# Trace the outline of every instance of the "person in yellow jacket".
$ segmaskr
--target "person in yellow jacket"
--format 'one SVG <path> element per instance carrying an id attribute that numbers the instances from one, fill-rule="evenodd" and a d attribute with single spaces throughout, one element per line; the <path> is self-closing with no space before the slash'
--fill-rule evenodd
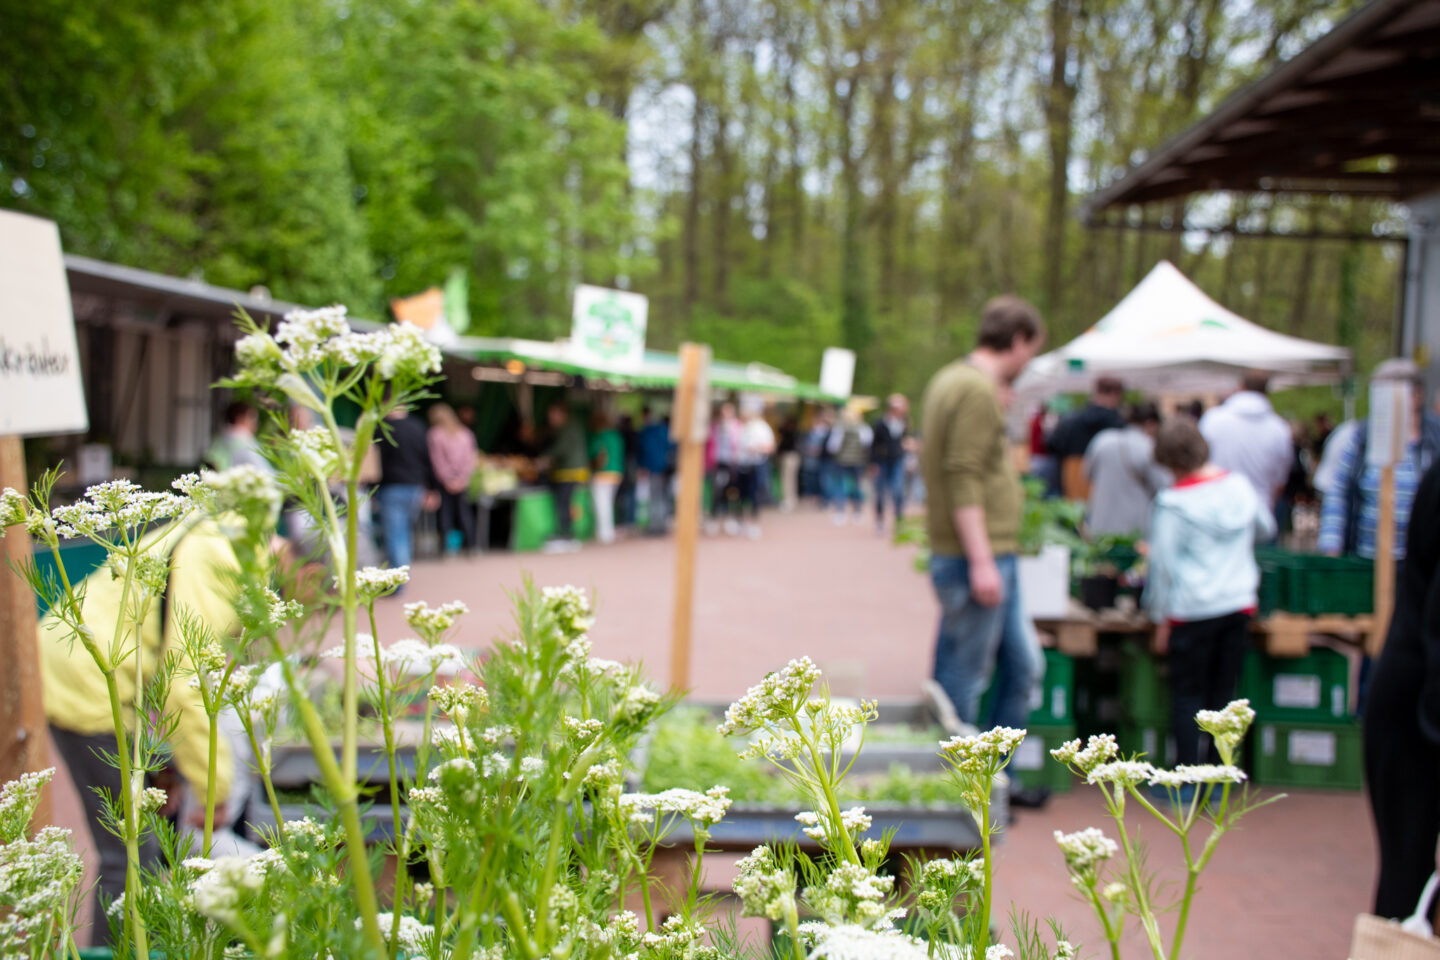
<path id="1" fill-rule="evenodd" d="M 100 866 L 93 937 L 98 945 L 108 942 L 109 928 L 100 910 L 102 903 L 123 895 L 125 875 L 125 843 L 100 824 L 103 804 L 95 789 L 102 788 L 118 799 L 122 791 L 118 770 L 101 757 L 117 748 L 105 677 L 82 643 L 75 642 L 68 629 L 52 611 L 42 619 L 40 636 L 41 666 L 45 709 L 54 740 L 85 805 Z M 149 535 L 153 550 L 173 558 L 165 596 L 152 600 L 140 636 L 141 673 L 148 682 L 166 653 L 181 650 L 178 620 L 182 613 L 201 619 L 218 636 L 229 635 L 239 625 L 234 609 L 234 587 L 227 574 L 238 567 L 228 539 L 213 520 L 179 521 Z M 170 742 L 175 765 L 194 795 L 205 796 L 208 760 L 208 720 L 198 692 L 190 685 L 188 660 L 171 685 L 166 708 L 179 722 Z M 102 649 L 110 648 L 120 609 L 123 580 L 113 576 L 108 566 L 102 566 L 84 580 L 82 615 Z M 137 697 L 134 661 L 129 659 L 115 672 L 123 714 L 133 723 Z M 217 740 L 216 797 L 227 798 L 236 774 L 226 737 Z M 153 839 L 141 850 L 142 864 L 159 855 Z M 224 809 L 216 809 L 216 824 L 225 823 Z"/>

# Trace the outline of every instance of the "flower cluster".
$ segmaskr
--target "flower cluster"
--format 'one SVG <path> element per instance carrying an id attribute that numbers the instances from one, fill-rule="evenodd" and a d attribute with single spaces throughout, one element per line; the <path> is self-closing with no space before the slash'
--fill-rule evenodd
<path id="1" fill-rule="evenodd" d="M 1218 752 L 1227 765 L 1233 762 L 1235 752 L 1254 720 L 1255 714 L 1247 699 L 1233 701 L 1220 711 L 1200 710 L 1195 717 L 1197 725 L 1212 737 Z"/>
<path id="2" fill-rule="evenodd" d="M 31 533 L 47 539 L 50 531 L 64 539 L 89 539 L 108 544 L 110 530 L 143 531 L 148 525 L 185 516 L 195 509 L 197 503 L 188 496 L 173 493 L 145 491 L 131 481 L 122 479 L 105 482 L 88 488 L 81 499 L 70 505 L 55 508 L 51 514 L 53 524 L 35 522 L 37 513 L 30 514 L 26 521 Z"/>
<path id="3" fill-rule="evenodd" d="M 7 823 L 23 809 L 25 822 L 29 820 L 34 798 L 31 793 L 48 780 L 53 771 L 45 771 L 38 780 L 33 779 L 26 785 L 7 784 L 0 798 L 0 819 L 6 823 L 6 835 L 0 843 L 0 956 L 29 957 L 32 945 L 46 948 L 45 956 L 50 956 L 51 938 L 70 919 L 74 897 L 82 880 L 84 870 L 82 860 L 71 848 L 71 831 L 55 827 L 43 827 L 31 840 L 24 837 L 25 824 L 20 825 L 18 836 L 11 832 Z"/>
<path id="4" fill-rule="evenodd" d="M 1243 782 L 1247 777 L 1244 771 L 1231 765 L 1182 765 L 1170 770 L 1155 770 L 1149 781 L 1150 785 L 1174 788 L 1189 784 L 1214 784 Z"/>
<path id="5" fill-rule="evenodd" d="M 382 666 L 394 666 L 413 675 L 422 676 L 439 672 L 454 672 L 465 668 L 467 662 L 464 653 L 449 643 L 430 646 L 417 639 L 410 638 L 397 641 L 380 650 L 379 657 Z M 376 655 L 374 637 L 368 634 L 357 634 L 356 657 L 360 660 L 373 661 Z M 345 646 L 337 646 L 326 650 L 319 655 L 325 659 L 343 659 L 345 655 Z"/>
<path id="6" fill-rule="evenodd" d="M 894 876 L 880 876 L 858 864 L 845 862 L 839 864 L 827 875 L 823 884 L 807 887 L 804 891 L 804 898 L 808 906 L 831 924 L 855 923 L 870 928 L 886 919 L 889 913 L 886 903 L 895 883 Z"/>
<path id="7" fill-rule="evenodd" d="M 799 712 L 809 697 L 810 691 L 821 676 L 820 670 L 808 656 L 790 662 L 781 671 L 768 673 L 761 683 L 751 687 L 744 696 L 727 708 L 724 720 L 717 728 L 720 734 L 729 736 L 763 728 L 770 723 Z"/>
<path id="8" fill-rule="evenodd" d="M 253 465 L 240 465 L 218 472 L 206 470 L 196 474 L 187 474 L 175 480 L 171 485 L 195 503 L 214 514 L 236 513 L 255 524 L 270 523 L 277 516 L 283 501 L 282 493 L 271 474 Z"/>
<path id="9" fill-rule="evenodd" d="M 654 794 L 625 794 L 620 799 L 621 811 L 633 822 L 643 824 L 652 823 L 658 814 L 679 815 L 698 827 L 717 824 L 723 819 L 731 804 L 726 786 L 715 786 L 705 793 L 679 788 L 675 788 Z"/>
<path id="10" fill-rule="evenodd" d="M 1087 888 L 1093 887 L 1098 878 L 1098 872 L 1103 863 L 1118 852 L 1118 845 L 1097 828 L 1091 827 L 1068 835 L 1056 829 L 1054 837 L 1064 856 L 1067 866 L 1076 882 Z"/>
<path id="11" fill-rule="evenodd" d="M 555 619 L 557 625 L 569 638 L 577 638 L 583 636 L 593 624 L 593 618 L 591 604 L 588 596 L 584 590 L 573 586 L 551 587 L 542 589 L 542 600 Z"/>
<path id="12" fill-rule="evenodd" d="M 941 752 L 947 761 L 959 771 L 970 773 L 994 772 L 1026 737 L 1026 730 L 1003 727 L 997 727 L 985 732 L 970 736 L 957 736 L 940 743 Z"/>
<path id="13" fill-rule="evenodd" d="M 199 862 L 186 861 L 186 866 L 201 870 L 200 874 L 191 884 L 192 901 L 197 912 L 206 917 L 221 923 L 234 924 L 239 918 L 240 912 L 247 900 L 262 889 L 269 867 L 279 862 L 274 848 L 253 856 L 220 857 L 203 869 Z"/>
<path id="14" fill-rule="evenodd" d="M 738 874 L 732 885 L 735 893 L 741 898 L 744 916 L 763 917 L 779 922 L 795 911 L 795 877 L 793 872 L 780 866 L 772 850 L 766 845 L 754 849 L 750 855 L 737 862 Z"/>
<path id="15" fill-rule="evenodd" d="M 0 790 L 0 843 L 9 843 L 24 837 L 43 788 L 54 778 L 54 768 L 49 768 L 41 771 L 25 773 L 15 780 L 6 783 Z"/>
<path id="16" fill-rule="evenodd" d="M 468 607 L 462 601 L 451 601 L 433 609 L 424 600 L 405 604 L 404 611 L 406 621 L 422 638 L 431 643 L 438 643 L 445 633 L 451 629 L 459 616 L 468 612 Z"/>
<path id="17" fill-rule="evenodd" d="M 948 858 L 927 860 L 922 869 L 921 878 L 921 891 L 917 897 L 917 905 L 934 914 L 944 914 L 949 912 L 956 896 L 962 891 L 979 887 L 983 882 L 983 863 L 977 860 L 959 860 Z"/>
<path id="18" fill-rule="evenodd" d="M 420 954 L 427 953 L 431 948 L 435 935 L 434 927 L 423 923 L 407 914 L 400 917 L 399 929 L 396 935 L 395 944 L 402 950 Z M 377 914 L 377 921 L 380 928 L 388 938 L 394 923 L 394 914 L 387 912 Z M 361 929 L 363 921 L 358 918 L 355 922 L 356 929 Z"/>
<path id="19" fill-rule="evenodd" d="M 1158 770 L 1151 763 L 1137 760 L 1115 760 L 1092 767 L 1087 775 L 1087 782 L 1091 784 L 1112 783 L 1120 787 L 1132 787 L 1141 783 L 1149 783 L 1155 776 Z"/>
<path id="20" fill-rule="evenodd" d="M 140 798 L 139 809 L 142 813 L 152 813 L 157 812 L 165 807 L 169 800 L 168 794 L 164 789 L 153 787 L 144 788 Z"/>
<path id="21" fill-rule="evenodd" d="M 929 960 L 929 952 L 922 940 L 891 931 L 877 931 L 856 925 L 830 925 L 818 932 L 813 950 L 809 956 L 815 960 L 913 960 Z"/>
<path id="22" fill-rule="evenodd" d="M 374 363 L 377 372 L 383 379 L 422 378 L 440 371 L 442 359 L 439 349 L 425 340 L 423 331 L 409 323 L 392 324 L 382 330 L 368 333 L 356 333 L 350 329 L 345 306 L 338 305 L 312 310 L 298 310 L 287 313 L 272 335 L 257 330 L 236 343 L 237 383 L 254 386 L 272 387 L 287 376 L 307 373 L 327 364 L 344 369 Z"/>
<path id="23" fill-rule="evenodd" d="M 428 694 L 429 700 L 451 719 L 457 726 L 464 727 L 475 712 L 484 710 L 488 705 L 488 695 L 483 688 L 467 683 L 458 683 L 432 686 Z"/>
<path id="24" fill-rule="evenodd" d="M 1050 751 L 1051 755 L 1061 763 L 1071 767 L 1086 775 L 1097 766 L 1119 758 L 1119 748 L 1115 736 L 1108 734 L 1090 736 L 1085 746 L 1078 739 L 1067 742 Z"/>
<path id="25" fill-rule="evenodd" d="M 332 432 L 327 427 L 317 426 L 312 428 L 291 430 L 286 437 L 291 450 L 312 477 L 326 481 L 340 471 L 342 466 L 341 451 Z"/>
<path id="26" fill-rule="evenodd" d="M 863 807 L 854 807 L 841 813 L 841 825 L 849 834 L 853 841 L 870 829 L 872 820 Z M 812 839 L 822 842 L 831 842 L 827 829 L 827 819 L 812 811 L 803 811 L 794 818 L 804 826 L 803 832 Z"/>
<path id="27" fill-rule="evenodd" d="M 394 568 L 366 567 L 357 571 L 355 578 L 355 587 L 362 601 L 367 601 L 390 594 L 410 581 L 410 569 L 409 564 Z M 337 576 L 335 583 L 337 590 L 341 587 Z"/>
<path id="28" fill-rule="evenodd" d="M 3 537 L 7 527 L 25 522 L 28 511 L 28 502 L 24 496 L 12 488 L 6 486 L 0 493 L 0 537 Z"/>

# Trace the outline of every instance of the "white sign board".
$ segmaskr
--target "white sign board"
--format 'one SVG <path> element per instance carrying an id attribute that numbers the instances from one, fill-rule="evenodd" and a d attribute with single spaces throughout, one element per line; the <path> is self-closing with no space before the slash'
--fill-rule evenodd
<path id="1" fill-rule="evenodd" d="M 1409 419 L 1412 403 L 1411 384 L 1405 380 L 1377 379 L 1370 384 L 1367 454 L 1367 464 L 1378 467 L 1389 466 L 1404 458 L 1409 436 Z"/>
<path id="2" fill-rule="evenodd" d="M 580 284 L 575 291 L 571 343 L 579 352 L 604 363 L 626 366 L 638 366 L 643 362 L 649 300 L 644 295 Z"/>
<path id="3" fill-rule="evenodd" d="M 828 396 L 840 398 L 849 398 L 852 392 L 856 362 L 856 355 L 853 351 L 843 348 L 827 347 L 822 356 L 822 366 L 819 385 L 822 392 Z"/>
<path id="4" fill-rule="evenodd" d="M 89 429 L 70 297 L 58 230 L 53 222 L 0 209 L 0 434 L 25 436 L 79 433 Z"/>

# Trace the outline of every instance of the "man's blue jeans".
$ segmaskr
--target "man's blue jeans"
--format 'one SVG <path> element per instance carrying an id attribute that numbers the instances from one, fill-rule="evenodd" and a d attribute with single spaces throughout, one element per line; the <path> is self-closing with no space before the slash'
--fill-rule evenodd
<path id="1" fill-rule="evenodd" d="M 969 562 L 966 557 L 936 554 L 930 558 L 931 580 L 942 608 L 932 675 L 949 697 L 962 721 L 978 726 L 980 702 L 999 663 L 1001 677 L 988 724 L 1024 728 L 1043 673 L 1043 655 L 1020 603 L 1016 556 L 996 556 L 1004 597 L 1000 605 L 988 608 L 972 598 L 969 579 Z"/>
<path id="2" fill-rule="evenodd" d="M 388 564 L 392 567 L 409 565 L 412 561 L 414 533 L 415 527 L 418 522 L 426 490 L 422 485 L 384 484 L 379 487 L 377 494 L 380 509 L 382 534 Z"/>
<path id="3" fill-rule="evenodd" d="M 878 463 L 875 484 L 875 502 L 877 523 L 883 524 L 887 498 L 893 501 L 895 521 L 898 523 L 904 512 L 905 494 L 905 459 L 902 457 L 891 463 Z"/>

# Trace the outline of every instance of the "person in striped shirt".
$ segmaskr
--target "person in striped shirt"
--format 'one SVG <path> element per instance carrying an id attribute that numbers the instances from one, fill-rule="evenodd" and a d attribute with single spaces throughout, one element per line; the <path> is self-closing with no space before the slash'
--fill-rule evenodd
<path id="1" fill-rule="evenodd" d="M 1345 443 L 1332 482 L 1322 492 L 1321 529 L 1318 544 L 1319 552 L 1335 556 L 1346 554 L 1371 559 L 1375 558 L 1379 512 L 1381 469 L 1368 463 L 1369 425 L 1361 422 L 1337 441 Z M 1395 465 L 1395 559 L 1404 559 L 1407 526 L 1416 489 L 1426 469 L 1440 458 L 1440 419 L 1426 412 L 1423 385 L 1416 366 L 1406 359 L 1383 362 L 1375 371 L 1375 380 L 1408 380 L 1412 386 L 1413 411 L 1410 419 L 1410 433 L 1403 456 Z"/>

